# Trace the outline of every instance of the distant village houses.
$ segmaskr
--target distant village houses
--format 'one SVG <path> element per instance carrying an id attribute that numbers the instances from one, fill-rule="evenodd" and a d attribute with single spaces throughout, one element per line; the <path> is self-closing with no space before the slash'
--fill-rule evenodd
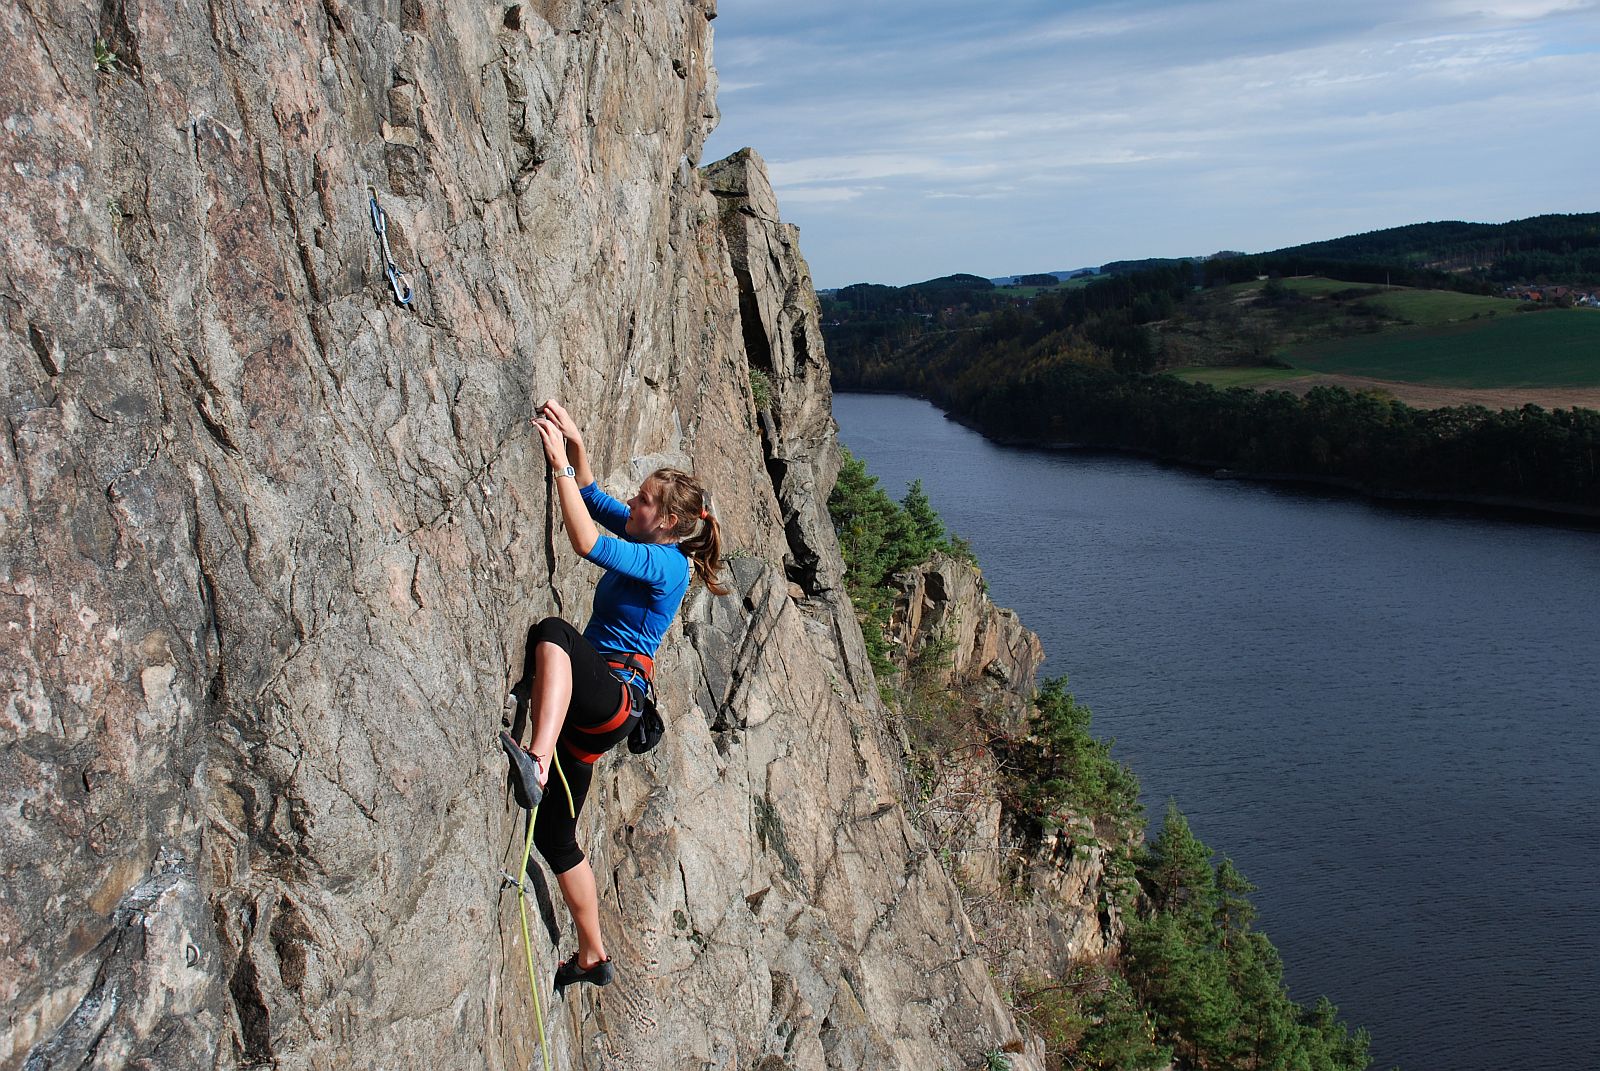
<path id="1" fill-rule="evenodd" d="M 1504 296 L 1522 301 L 1562 307 L 1580 306 L 1600 308 L 1600 291 L 1564 285 L 1515 284 L 1505 287 Z"/>

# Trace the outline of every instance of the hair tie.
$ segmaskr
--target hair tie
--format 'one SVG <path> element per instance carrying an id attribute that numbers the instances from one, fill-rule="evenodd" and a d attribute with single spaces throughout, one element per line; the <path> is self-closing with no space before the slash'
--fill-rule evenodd
<path id="1" fill-rule="evenodd" d="M 706 508 L 702 507 L 699 516 L 702 521 L 707 520 L 709 515 Z"/>

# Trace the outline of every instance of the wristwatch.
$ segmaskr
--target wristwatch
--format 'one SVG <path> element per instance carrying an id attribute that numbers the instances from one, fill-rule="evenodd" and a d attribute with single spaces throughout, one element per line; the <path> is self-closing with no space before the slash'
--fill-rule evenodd
<path id="1" fill-rule="evenodd" d="M 568 477 L 575 479 L 575 470 L 573 466 L 569 465 L 555 471 L 555 478 Z"/>

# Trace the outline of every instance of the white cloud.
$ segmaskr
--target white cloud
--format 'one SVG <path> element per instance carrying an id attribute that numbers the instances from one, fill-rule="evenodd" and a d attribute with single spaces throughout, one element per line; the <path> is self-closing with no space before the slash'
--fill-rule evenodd
<path id="1" fill-rule="evenodd" d="M 1128 35 L 1157 25 L 1164 16 L 1159 12 L 1152 12 L 1143 16 L 1137 17 L 1124 15 L 1094 20 L 1074 15 L 1061 17 L 1052 24 L 1029 32 L 1025 38 L 1030 42 L 1049 41 L 1053 42 L 1100 39 Z"/>
<path id="2" fill-rule="evenodd" d="M 788 186 L 819 182 L 868 179 L 930 172 L 937 167 L 937 161 L 928 157 L 906 155 L 865 153 L 856 155 L 827 156 L 785 161 L 769 160 L 769 172 L 774 184 Z"/>
<path id="3" fill-rule="evenodd" d="M 1542 19 L 1554 15 L 1593 10 L 1600 7 L 1596 0 L 1446 0 L 1438 5 L 1439 12 L 1447 17 L 1476 16 L 1501 21 L 1524 21 Z"/>
<path id="4" fill-rule="evenodd" d="M 825 156 L 784 161 L 769 161 L 769 173 L 775 185 L 794 186 L 833 181 L 853 181 L 911 176 L 918 176 L 930 181 L 966 180 L 991 175 L 997 166 L 988 160 L 975 163 L 914 154 L 863 153 L 854 155 Z"/>
<path id="5" fill-rule="evenodd" d="M 776 190 L 782 204 L 836 204 L 856 200 L 869 191 L 882 189 L 882 187 L 830 187 L 778 186 Z"/>
<path id="6" fill-rule="evenodd" d="M 876 0 L 871 5 L 822 3 L 728 7 L 717 21 L 719 72 L 726 78 L 722 129 L 707 146 L 755 144 L 766 157 L 786 215 L 805 229 L 807 255 L 821 285 L 870 276 L 860 269 L 904 257 L 901 280 L 952 270 L 1026 271 L 1025 248 L 1053 249 L 1043 265 L 1281 245 L 1360 229 L 1484 213 L 1594 210 L 1591 176 L 1600 166 L 1600 140 L 1586 137 L 1579 116 L 1600 110 L 1600 0 L 1350 0 L 1315 7 L 1260 0 L 1175 4 L 1150 0 L 1082 0 L 1066 10 L 1055 0 L 1009 0 L 974 17 L 970 4 Z M 740 45 L 736 30 L 749 10 L 754 44 Z"/>
<path id="7" fill-rule="evenodd" d="M 988 191 L 970 192 L 928 192 L 924 196 L 929 199 L 937 200 L 941 199 L 960 200 L 991 200 L 1003 196 L 1003 192 L 997 189 Z"/>

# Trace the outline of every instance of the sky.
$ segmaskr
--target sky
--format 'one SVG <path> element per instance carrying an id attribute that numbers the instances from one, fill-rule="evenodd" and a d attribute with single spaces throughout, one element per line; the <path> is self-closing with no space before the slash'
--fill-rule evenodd
<path id="1" fill-rule="evenodd" d="M 1600 0 L 960 0 L 721 0 L 712 29 L 721 121 L 703 153 L 706 163 L 750 145 L 767 161 L 784 219 L 801 227 L 801 245 L 819 289 L 866 281 L 900 285 L 957 272 L 994 276 L 1095 266 L 1113 260 L 1206 255 L 1224 249 L 1253 252 L 1434 219 L 1500 222 L 1551 212 L 1600 212 Z"/>

